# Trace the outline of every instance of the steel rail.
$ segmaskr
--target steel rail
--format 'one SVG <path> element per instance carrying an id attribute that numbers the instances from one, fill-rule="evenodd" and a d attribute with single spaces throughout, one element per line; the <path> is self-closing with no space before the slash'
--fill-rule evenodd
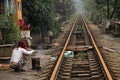
<path id="1" fill-rule="evenodd" d="M 78 17 L 79 16 L 77 16 L 72 26 L 72 28 L 68 37 L 65 44 L 60 56 L 57 62 L 52 74 L 50 78 L 50 80 L 56 80 L 56 75 L 60 64 L 62 59 L 67 46 L 73 31 L 77 21 Z"/>
<path id="2" fill-rule="evenodd" d="M 97 46 L 93 37 L 91 33 L 85 20 L 82 16 L 81 16 L 87 30 L 89 34 L 93 44 L 95 48 L 95 50 L 96 50 L 102 64 L 104 70 L 108 79 L 109 80 L 113 80 L 113 79 L 104 61 L 100 52 L 100 51 Z"/>

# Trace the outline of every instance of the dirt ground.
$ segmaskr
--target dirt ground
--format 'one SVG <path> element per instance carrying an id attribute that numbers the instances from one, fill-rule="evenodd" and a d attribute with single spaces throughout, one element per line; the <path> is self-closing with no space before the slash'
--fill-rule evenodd
<path id="1" fill-rule="evenodd" d="M 24 68 L 26 71 L 27 72 L 15 72 L 11 69 L 6 71 L 0 71 L 0 80 L 37 80 L 37 77 L 38 73 L 41 73 L 36 71 L 37 70 L 32 70 L 32 57 L 34 56 L 29 56 L 28 59 L 27 63 Z M 34 55 L 40 58 L 40 63 L 41 67 L 45 66 L 45 64 L 46 64 L 50 61 L 51 57 L 51 55 L 44 55 L 47 54 L 52 51 L 50 50 L 38 50 L 38 52 Z"/>
<path id="2" fill-rule="evenodd" d="M 27 72 L 14 72 L 13 70 L 1 71 L 0 72 L 0 80 L 38 80 L 40 72 L 39 70 L 39 72 L 35 70 L 32 70 L 32 57 L 34 57 L 36 56 L 40 58 L 40 63 L 41 69 L 44 68 L 44 67 L 48 62 L 52 60 L 51 54 L 54 54 L 54 50 L 59 49 L 62 44 L 64 37 L 64 35 L 68 29 L 71 29 L 68 27 L 66 27 L 70 25 L 71 24 L 66 24 L 68 25 L 65 25 L 64 31 L 61 33 L 60 34 L 57 39 L 56 37 L 55 40 L 59 45 L 57 46 L 53 46 L 52 49 L 47 49 L 43 50 L 39 49 L 41 47 L 39 46 L 37 50 L 37 53 L 34 54 L 34 56 L 33 55 L 28 57 L 28 59 L 27 63 L 24 68 L 26 71 Z"/>

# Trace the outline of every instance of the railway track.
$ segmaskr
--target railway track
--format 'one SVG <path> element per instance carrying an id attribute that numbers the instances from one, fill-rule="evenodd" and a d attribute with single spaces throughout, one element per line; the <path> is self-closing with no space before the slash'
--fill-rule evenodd
<path id="1" fill-rule="evenodd" d="M 43 70 L 39 80 L 113 80 L 106 65 L 96 44 L 93 37 L 92 36 L 91 32 L 90 32 L 86 22 L 84 19 L 84 17 L 76 17 L 75 22 L 74 21 L 73 26 L 67 38 L 63 48 L 61 51 L 61 53 L 56 61 L 52 61 L 48 64 L 46 66 Z M 70 54 L 67 54 L 67 52 L 70 52 Z"/>

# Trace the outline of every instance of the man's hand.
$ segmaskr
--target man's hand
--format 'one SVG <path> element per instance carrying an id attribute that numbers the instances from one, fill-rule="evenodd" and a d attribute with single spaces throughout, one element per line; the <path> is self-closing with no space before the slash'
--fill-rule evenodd
<path id="1" fill-rule="evenodd" d="M 33 50 L 35 51 L 33 53 L 39 52 L 37 50 Z"/>
<path id="2" fill-rule="evenodd" d="M 32 56 L 35 56 L 38 51 L 37 50 L 33 50 Z"/>

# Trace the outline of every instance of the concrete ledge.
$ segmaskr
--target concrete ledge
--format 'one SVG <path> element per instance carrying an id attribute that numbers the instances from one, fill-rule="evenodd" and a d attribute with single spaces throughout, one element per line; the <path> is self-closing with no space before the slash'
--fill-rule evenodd
<path id="1" fill-rule="evenodd" d="M 10 57 L 0 57 L 0 60 L 5 60 L 10 59 Z"/>

